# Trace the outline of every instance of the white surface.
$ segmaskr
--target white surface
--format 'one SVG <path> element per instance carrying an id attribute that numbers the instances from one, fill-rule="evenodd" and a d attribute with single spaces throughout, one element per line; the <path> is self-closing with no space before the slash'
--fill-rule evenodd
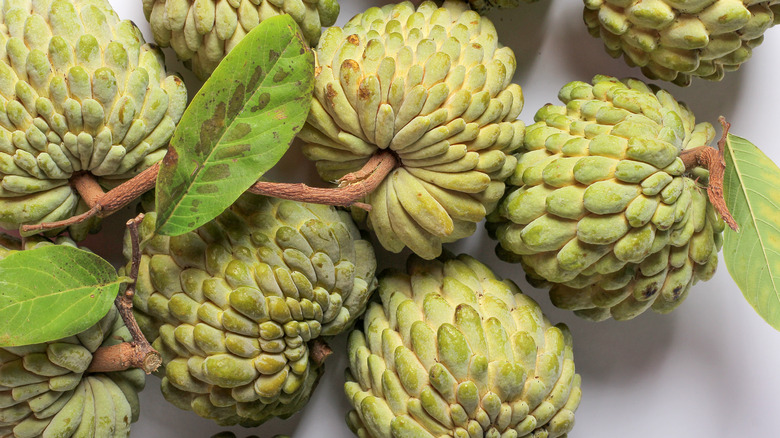
<path id="1" fill-rule="evenodd" d="M 686 301 L 671 315 L 659 315 L 649 312 L 630 322 L 589 323 L 551 306 L 546 293 L 527 286 L 519 266 L 506 264 L 493 255 L 494 244 L 481 229 L 466 241 L 449 247 L 453 252 L 467 252 L 493 266 L 500 275 L 513 279 L 542 306 L 553 321 L 565 321 L 574 333 L 576 370 L 582 375 L 583 396 L 571 437 L 599 438 L 700 437 L 778 437 L 776 416 L 780 405 L 780 336 L 754 312 L 730 278 L 722 261 L 714 280 L 695 286 Z M 589 81 L 595 73 L 640 77 L 640 72 L 605 54 L 601 41 L 590 37 L 581 19 L 582 2 L 577 0 L 544 0 L 538 3 L 491 13 L 503 44 L 514 49 L 519 65 L 514 80 L 523 87 L 526 103 L 521 119 L 530 123 L 536 110 L 546 103 L 556 101 L 559 88 L 571 79 Z M 766 33 L 766 39 L 748 63 L 718 84 L 699 80 L 686 90 L 670 84 L 661 84 L 693 109 L 698 119 L 716 124 L 718 115 L 725 115 L 733 124 L 732 132 L 751 140 L 780 164 L 780 146 L 776 145 L 780 100 L 780 87 L 776 86 L 780 64 L 780 26 Z M 342 390 L 345 361 L 343 337 L 333 345 L 336 352 L 327 363 L 327 372 L 306 409 L 288 420 L 273 420 L 256 429 L 230 428 L 241 438 L 254 434 L 264 438 L 281 432 L 296 437 L 351 437 L 343 419 L 349 407 Z M 132 437 L 208 437 L 224 428 L 167 404 L 159 393 L 159 380 L 151 376 L 142 395 L 141 420 L 132 427 Z M 121 17 L 133 19 L 151 42 L 149 26 L 143 16 L 141 0 L 110 0 Z M 311 174 L 300 175 L 300 168 L 312 169 L 298 152 L 290 151 L 281 166 L 285 180 L 314 180 Z M 343 0 L 339 24 L 377 2 Z M 195 79 L 176 61 L 172 51 L 165 51 L 172 70 L 181 72 L 194 91 Z M 381 253 L 383 266 L 397 265 L 405 258 Z"/>

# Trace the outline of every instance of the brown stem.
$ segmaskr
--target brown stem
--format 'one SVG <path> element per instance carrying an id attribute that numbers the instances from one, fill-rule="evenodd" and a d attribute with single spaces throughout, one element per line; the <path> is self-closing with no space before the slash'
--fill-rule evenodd
<path id="1" fill-rule="evenodd" d="M 723 134 L 719 141 L 717 150 L 708 146 L 701 146 L 683 151 L 680 156 L 686 168 L 690 169 L 694 167 L 705 167 L 709 172 L 709 181 L 707 189 L 708 195 L 710 201 L 729 227 L 734 230 L 738 230 L 738 225 L 731 214 L 726 204 L 723 192 L 723 183 L 726 165 L 724 156 L 725 152 L 725 146 L 730 126 L 723 116 L 719 120 L 723 128 Z"/>
<path id="2" fill-rule="evenodd" d="M 335 206 L 355 206 L 368 211 L 372 208 L 368 205 L 358 201 L 364 198 L 379 186 L 379 185 L 397 165 L 397 160 L 393 154 L 387 151 L 382 151 L 371 157 L 361 169 L 353 173 L 346 175 L 339 180 L 339 188 L 321 188 L 311 187 L 304 184 L 296 184 L 265 182 L 256 182 L 248 191 L 257 194 L 271 196 L 278 198 Z"/>
<path id="3" fill-rule="evenodd" d="M 133 178 L 104 194 L 93 175 L 86 173 L 77 175 L 72 178 L 71 182 L 90 208 L 88 211 L 64 220 L 31 225 L 25 225 L 21 227 L 24 233 L 39 232 L 65 227 L 83 222 L 94 216 L 106 217 L 129 204 L 139 196 L 154 187 L 159 169 L 159 163 L 157 163 L 137 175 Z M 101 195 L 96 195 L 99 189 Z"/>
<path id="4" fill-rule="evenodd" d="M 97 205 L 100 198 L 104 196 L 105 192 L 99 184 L 96 178 L 91 174 L 87 172 L 82 173 L 78 173 L 72 176 L 70 180 L 71 185 L 74 187 L 81 197 L 90 208 L 91 209 Z"/>
<path id="5" fill-rule="evenodd" d="M 326 342 L 319 338 L 316 338 L 308 343 L 310 354 L 310 359 L 318 366 L 322 366 L 327 358 L 334 352 L 332 350 Z"/>
<path id="6" fill-rule="evenodd" d="M 138 226 L 145 215 L 140 214 L 126 223 L 131 235 L 132 258 L 130 276 L 133 281 L 128 287 L 124 294 L 118 295 L 115 300 L 115 304 L 124 322 L 131 334 L 133 341 L 100 348 L 94 353 L 88 372 L 104 372 L 121 371 L 133 367 L 142 369 L 148 374 L 154 372 L 162 363 L 162 359 L 159 353 L 150 345 L 141 331 L 132 313 L 132 304 L 141 258 L 138 230 Z"/>

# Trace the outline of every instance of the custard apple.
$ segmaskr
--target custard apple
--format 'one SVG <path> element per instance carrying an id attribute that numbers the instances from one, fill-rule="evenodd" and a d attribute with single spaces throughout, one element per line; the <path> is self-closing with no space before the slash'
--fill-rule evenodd
<path id="1" fill-rule="evenodd" d="M 372 206 L 366 221 L 385 248 L 397 253 L 407 246 L 422 258 L 431 259 L 441 254 L 441 245 L 472 234 L 486 213 L 494 209 L 504 190 L 504 181 L 511 173 L 517 160 L 510 154 L 522 143 L 524 124 L 516 119 L 524 105 L 521 87 L 510 83 L 517 64 L 512 50 L 499 44 L 493 24 L 473 11 L 464 3 L 445 1 L 442 8 L 427 0 L 416 9 L 410 2 L 370 9 L 356 16 L 342 28 L 332 27 L 325 32 L 318 47 L 314 98 L 307 122 L 299 135 L 306 143 L 302 152 L 315 162 L 321 177 L 332 181 L 359 169 L 375 154 L 382 150 L 390 150 L 399 164 L 364 201 Z"/>
<path id="2" fill-rule="evenodd" d="M 572 82 L 560 89 L 559 98 L 566 106 L 547 105 L 537 112 L 534 124 L 529 126 L 515 172 L 509 181 L 510 188 L 487 227 L 500 244 L 497 251 L 504 260 L 521 262 L 532 282 L 550 283 L 552 303 L 589 319 L 631 319 L 650 307 L 657 312 L 667 312 L 679 305 L 695 282 L 711 278 L 717 266 L 717 254 L 721 247 L 724 224 L 706 195 L 707 171 L 696 169 L 696 176 L 687 171 L 679 155 L 685 149 L 707 145 L 716 133 L 709 123 L 696 124 L 693 114 L 667 92 L 634 79 L 620 80 L 605 76 L 596 76 L 592 84 Z"/>
<path id="3" fill-rule="evenodd" d="M 187 103 L 186 87 L 178 77 L 166 75 L 161 53 L 145 43 L 139 30 L 128 19 L 121 22 L 106 0 L 0 0 L 0 109 L 0 228 L 15 229 L 22 225 L 63 220 L 88 210 L 87 206 L 69 183 L 70 177 L 88 171 L 107 189 L 122 183 L 161 159 L 174 129 Z M 91 226 L 70 227 L 73 238 L 82 239 Z"/>
<path id="4" fill-rule="evenodd" d="M 322 371 L 321 367 L 311 359 L 310 342 L 320 337 L 336 335 L 348 328 L 364 310 L 370 294 L 376 286 L 374 252 L 369 243 L 363 240 L 348 214 L 332 207 L 294 202 L 245 194 L 231 207 L 214 220 L 194 231 L 175 237 L 153 235 L 156 213 L 147 213 L 139 229 L 143 251 L 134 302 L 136 318 L 146 337 L 162 355 L 164 370 L 162 389 L 166 399 L 183 409 L 192 410 L 223 425 L 236 424 L 254 426 L 274 416 L 288 417 L 305 405 Z M 126 256 L 130 255 L 126 236 Z"/>
<path id="5" fill-rule="evenodd" d="M 468 256 L 462 255 L 456 258 L 428 261 L 413 256 L 408 260 L 406 272 L 391 271 L 380 274 L 379 291 L 382 304 L 370 303 L 361 330 L 351 332 L 348 343 L 349 365 L 345 390 L 354 408 L 346 418 L 354 434 L 365 438 L 503 437 L 565 437 L 574 425 L 574 414 L 581 397 L 580 376 L 575 373 L 571 336 L 565 324 L 552 325 L 535 302 L 521 292 L 513 282 L 497 278 L 488 267 Z"/>
<path id="6" fill-rule="evenodd" d="M 321 27 L 334 25 L 340 9 L 337 0 L 143 0 L 143 7 L 146 17 L 150 22 L 155 42 L 164 47 L 172 47 L 176 53 L 195 73 L 198 77 L 205 80 L 214 70 L 222 59 L 244 36 L 266 18 L 288 13 L 299 25 L 307 42 L 313 46 L 317 44 L 322 31 Z"/>
<path id="7" fill-rule="evenodd" d="M 92 327 L 76 335 L 45 343 L 14 347 L 0 347 L 0 438 L 56 437 L 86 437 L 90 438 L 129 437 L 130 423 L 138 420 L 139 410 L 138 392 L 144 387 L 145 373 L 139 369 L 107 373 L 85 373 L 92 360 L 92 355 L 98 348 L 133 340 L 115 308 L 111 307 L 107 315 Z M 4 258 L 13 252 L 21 249 L 21 243 L 3 235 L 0 258 Z M 30 237 L 23 248 L 30 249 L 55 244 L 40 237 Z M 56 244 L 76 246 L 72 239 L 58 238 Z"/>
<path id="8" fill-rule="evenodd" d="M 751 56 L 753 48 L 761 44 L 765 31 L 780 21 L 780 0 L 695 0 L 691 1 L 667 0 L 584 0 L 585 6 L 584 19 L 592 36 L 602 38 L 608 52 L 614 57 L 623 56 L 629 65 L 641 67 L 644 74 L 651 79 L 661 79 L 685 86 L 690 84 L 692 76 L 713 80 L 722 80 L 725 72 L 735 70 Z"/>

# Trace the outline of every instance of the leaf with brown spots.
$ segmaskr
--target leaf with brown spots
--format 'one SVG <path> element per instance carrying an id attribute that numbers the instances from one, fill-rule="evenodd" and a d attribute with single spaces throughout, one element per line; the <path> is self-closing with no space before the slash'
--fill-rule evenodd
<path id="1" fill-rule="evenodd" d="M 189 105 L 171 139 L 168 156 L 163 160 L 157 180 L 156 193 L 157 228 L 160 234 L 179 235 L 205 224 L 226 209 L 247 189 L 279 161 L 304 123 L 310 107 L 314 78 L 314 57 L 295 22 L 287 15 L 265 19 L 247 35 L 223 60 Z"/>
<path id="2" fill-rule="evenodd" d="M 728 208 L 739 226 L 739 231 L 734 231 L 727 227 L 724 233 L 724 261 L 731 276 L 749 303 L 764 320 L 776 329 L 780 331 L 780 168 L 755 146 L 745 139 L 729 134 L 725 146 L 726 168 L 724 178 L 724 197 Z"/>
<path id="3" fill-rule="evenodd" d="M 92 253 L 66 245 L 41 247 L 12 253 L 0 261 L 0 347 L 27 345 L 50 341 L 77 334 L 92 326 L 108 312 L 118 292 L 121 281 L 111 263 Z"/>

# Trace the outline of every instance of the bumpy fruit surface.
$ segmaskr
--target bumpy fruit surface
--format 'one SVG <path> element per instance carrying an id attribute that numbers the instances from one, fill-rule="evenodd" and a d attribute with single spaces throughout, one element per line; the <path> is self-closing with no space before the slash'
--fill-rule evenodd
<path id="1" fill-rule="evenodd" d="M 139 369 L 108 373 L 85 373 L 92 360 L 92 355 L 98 348 L 132 340 L 129 332 L 113 306 L 108 314 L 92 327 L 77 335 L 45 343 L 16 347 L 0 347 L 0 438 L 54 437 L 87 437 L 91 438 L 128 437 L 130 433 L 130 423 L 138 420 L 139 410 L 138 392 L 144 387 L 145 373 Z M 3 237 L 0 249 L 0 259 L 21 248 L 19 243 Z M 27 240 L 25 250 L 54 244 L 41 238 L 34 237 Z M 72 240 L 60 238 L 56 244 L 75 246 Z"/>
<path id="2" fill-rule="evenodd" d="M 309 342 L 319 337 L 335 335 L 348 328 L 365 309 L 366 303 L 375 286 L 375 257 L 369 242 L 363 240 L 348 214 L 328 207 L 267 198 L 246 194 L 213 221 L 194 231 L 176 237 L 152 236 L 156 214 L 148 213 L 141 226 L 143 253 L 134 304 L 137 318 L 144 333 L 162 355 L 165 369 L 162 384 L 163 395 L 173 404 L 224 424 L 256 425 L 273 416 L 289 416 L 305 404 L 323 369 L 311 360 Z"/>
<path id="3" fill-rule="evenodd" d="M 397 253 L 407 246 L 420 256 L 430 259 L 440 255 L 442 242 L 450 242 L 472 234 L 486 213 L 494 209 L 504 190 L 504 179 L 510 175 L 517 161 L 511 154 L 522 142 L 524 124 L 516 119 L 522 109 L 523 99 L 520 87 L 510 82 L 516 66 L 514 54 L 509 48 L 500 46 L 493 24 L 460 2 L 447 2 L 440 8 L 431 2 L 423 2 L 417 10 L 408 2 L 371 9 L 354 17 L 343 28 L 333 27 L 325 32 L 317 49 L 318 63 L 314 98 L 308 120 L 299 136 L 307 142 L 303 152 L 316 163 L 320 175 L 327 180 L 335 180 L 348 173 L 359 170 L 379 150 L 390 150 L 400 164 L 365 201 L 373 207 L 366 220 L 384 247 Z"/>
<path id="4" fill-rule="evenodd" d="M 554 305 L 573 310 L 587 319 L 631 319 L 649 307 L 658 312 L 668 312 L 680 303 L 696 281 L 709 279 L 715 271 L 724 225 L 709 201 L 706 193 L 707 173 L 697 169 L 697 178 L 688 173 L 679 155 L 684 149 L 707 145 L 714 137 L 714 128 L 708 123 L 696 124 L 692 113 L 668 93 L 633 79 L 622 81 L 607 76 L 596 76 L 592 84 L 573 82 L 563 87 L 558 96 L 566 106 L 547 105 L 537 112 L 534 124 L 529 126 L 525 141 L 525 152 L 520 155 L 517 168 L 509 183 L 512 187 L 491 220 L 489 229 L 500 243 L 499 256 L 509 261 L 521 261 L 531 280 L 551 282 L 550 294 Z"/>
<path id="5" fill-rule="evenodd" d="M 392 271 L 381 274 L 379 288 L 382 304 L 372 303 L 367 310 L 362 331 L 354 330 L 349 337 L 349 367 L 345 389 L 354 409 L 347 417 L 350 428 L 360 437 L 384 438 L 483 437 L 565 437 L 574 425 L 574 414 L 581 397 L 580 376 L 575 373 L 571 336 L 565 324 L 551 325 L 535 302 L 523 294 L 512 281 L 498 279 L 489 268 L 469 256 L 461 256 L 444 260 L 425 261 L 414 256 L 409 260 L 406 272 Z"/>
<path id="6" fill-rule="evenodd" d="M 1 0 L 0 6 L 0 92 L 3 96 L 0 113 L 0 227 L 13 230 L 21 225 L 62 220 L 87 210 L 87 206 L 69 183 L 70 177 L 80 172 L 90 172 L 106 188 L 110 188 L 134 176 L 161 159 L 166 151 L 166 146 L 187 102 L 185 85 L 178 77 L 166 75 L 161 53 L 145 43 L 139 30 L 128 20 L 121 21 L 105 0 L 75 0 L 19 1 Z M 82 239 L 89 226 L 71 227 L 72 236 Z"/>
<path id="7" fill-rule="evenodd" d="M 143 0 L 144 13 L 150 22 L 155 41 L 163 47 L 172 47 L 180 58 L 191 67 L 198 77 L 205 79 L 211 74 L 222 59 L 249 32 L 265 19 L 282 14 L 289 14 L 299 25 L 308 43 L 313 46 L 317 44 L 321 34 L 321 27 L 333 26 L 339 13 L 339 3 L 335 0 Z"/>
<path id="8" fill-rule="evenodd" d="M 780 0 L 702 0 L 687 1 L 669 0 L 584 0 L 585 6 L 584 18 L 591 35 L 602 38 L 609 53 L 614 57 L 623 56 L 629 65 L 641 67 L 644 74 L 650 78 L 672 81 L 680 85 L 688 85 L 693 77 L 700 77 L 711 80 L 721 80 L 726 71 L 735 70 L 752 55 L 752 50 L 762 42 L 765 31 L 780 21 Z"/>

